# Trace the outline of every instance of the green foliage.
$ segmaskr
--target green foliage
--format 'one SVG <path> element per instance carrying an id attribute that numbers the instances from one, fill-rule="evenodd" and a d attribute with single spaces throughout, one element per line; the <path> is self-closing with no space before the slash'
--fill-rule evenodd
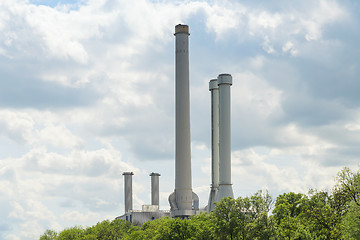
<path id="1" fill-rule="evenodd" d="M 198 215 L 191 217 L 189 223 L 191 226 L 192 231 L 191 235 L 191 239 L 206 240 L 215 238 L 214 227 L 212 223 L 211 214 L 203 213 L 198 214 Z"/>
<path id="2" fill-rule="evenodd" d="M 166 239 L 165 236 L 169 235 L 170 229 L 170 224 L 173 219 L 167 217 L 163 217 L 165 218 L 162 218 L 151 221 L 146 222 L 139 230 L 134 232 L 130 235 L 129 239 L 134 239 L 138 240 L 145 239 Z"/>
<path id="3" fill-rule="evenodd" d="M 277 239 L 297 239 L 302 235 L 302 239 L 307 236 L 301 215 L 303 211 L 305 202 L 307 201 L 307 196 L 303 194 L 290 192 L 291 193 L 285 193 L 277 197 L 274 210 L 273 211 L 273 219 L 274 219 Z"/>
<path id="4" fill-rule="evenodd" d="M 268 215 L 272 204 L 272 199 L 267 192 L 260 191 L 250 197 L 246 197 L 244 198 L 240 197 L 236 200 L 232 198 L 223 198 L 220 202 L 216 203 L 216 207 L 212 215 L 215 236 L 220 239 L 272 239 L 273 233 L 274 232 L 273 223 Z"/>
<path id="5" fill-rule="evenodd" d="M 325 191 L 310 191 L 310 197 L 306 204 L 304 208 L 304 216 L 307 221 L 308 227 L 316 238 L 321 239 L 340 239 L 340 227 L 341 215 L 337 213 L 337 212 L 334 206 L 335 202 L 332 195 Z"/>
<path id="6" fill-rule="evenodd" d="M 341 233 L 345 239 L 360 239 L 360 174 L 359 170 L 356 172 L 352 172 L 349 168 L 345 168 L 337 175 L 337 184 L 334 189 L 334 194 L 339 202 L 344 206 L 341 210 L 342 210 L 341 228 Z"/>
<path id="7" fill-rule="evenodd" d="M 147 222 L 140 227 L 123 220 L 103 221 L 89 228 L 77 227 L 68 228 L 58 233 L 47 229 L 44 234 L 40 236 L 40 240 L 103 240 L 132 239 L 136 240 L 151 239 L 161 240 L 204 239 L 211 239 L 272 240 L 276 239 L 299 240 L 320 240 L 347 239 L 351 240 L 360 239 L 360 172 L 353 172 L 345 167 L 337 176 L 334 191 L 324 191 L 310 190 L 308 195 L 290 192 L 278 196 L 271 216 L 273 201 L 267 191 L 259 191 L 250 197 L 224 198 L 217 203 L 213 213 L 202 213 L 187 219 L 178 218 L 174 219 L 166 217 Z"/>
<path id="8" fill-rule="evenodd" d="M 94 226 L 86 228 L 81 227 L 77 226 L 66 229 L 62 231 L 58 234 L 54 231 L 50 230 L 46 230 L 44 234 L 40 236 L 40 240 L 109 240 L 126 239 L 132 232 L 137 230 L 139 228 L 134 226 L 129 222 L 122 220 L 115 220 L 111 221 L 105 220 L 105 221 L 98 223 Z"/>
<path id="9" fill-rule="evenodd" d="M 40 240 L 55 240 L 57 239 L 57 235 L 58 235 L 55 231 L 51 230 L 46 230 L 44 234 L 40 236 Z"/>
<path id="10" fill-rule="evenodd" d="M 356 204 L 355 203 L 351 203 L 349 207 L 349 211 L 348 212 L 342 219 L 341 225 L 342 233 L 344 237 L 344 239 L 352 240 L 356 240 L 360 239 L 360 207 Z"/>
<path id="11" fill-rule="evenodd" d="M 125 237 L 130 233 L 136 229 L 137 228 L 130 223 L 130 222 L 122 220 L 115 220 L 111 222 L 108 220 L 106 220 L 100 223 L 99 223 L 92 227 L 86 229 L 85 234 L 89 239 L 93 239 L 92 238 L 100 240 L 104 240 L 121 239 Z"/>
<path id="12" fill-rule="evenodd" d="M 345 168 L 338 173 L 337 178 L 337 183 L 334 189 L 334 192 L 337 193 L 337 197 L 341 198 L 343 204 L 347 205 L 346 203 L 352 202 L 357 205 L 360 206 L 360 173 L 359 169 L 357 172 L 352 172 L 349 168 Z"/>
<path id="13" fill-rule="evenodd" d="M 66 229 L 59 233 L 58 237 L 55 239 L 60 240 L 78 240 L 83 239 L 85 230 L 82 228 L 77 226 L 75 227 L 74 227 Z"/>
<path id="14" fill-rule="evenodd" d="M 235 236 L 240 232 L 241 225 L 239 216 L 237 206 L 235 199 L 228 197 L 229 198 L 224 198 L 219 202 L 215 204 L 216 206 L 213 212 L 213 223 L 215 227 L 215 233 L 218 238 L 223 239 L 231 239 Z"/>

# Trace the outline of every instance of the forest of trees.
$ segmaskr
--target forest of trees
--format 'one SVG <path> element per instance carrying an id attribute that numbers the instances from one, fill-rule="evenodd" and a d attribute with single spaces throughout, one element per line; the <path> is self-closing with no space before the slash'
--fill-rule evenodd
<path id="1" fill-rule="evenodd" d="M 123 220 L 103 221 L 92 227 L 74 227 L 66 229 L 58 233 L 49 229 L 41 236 L 39 240 L 98 239 L 133 239 L 137 240 L 148 239 L 240 239 L 262 239 L 314 240 L 331 239 L 342 239 L 351 240 L 360 239 L 360 171 L 354 172 L 346 168 L 337 174 L 335 187 L 330 191 L 309 190 L 308 194 L 290 192 L 278 196 L 275 201 L 266 191 L 260 191 L 249 197 L 225 198 L 220 201 L 212 213 L 204 213 L 194 216 L 189 219 L 171 218 L 163 218 L 147 222 L 140 227 Z"/>

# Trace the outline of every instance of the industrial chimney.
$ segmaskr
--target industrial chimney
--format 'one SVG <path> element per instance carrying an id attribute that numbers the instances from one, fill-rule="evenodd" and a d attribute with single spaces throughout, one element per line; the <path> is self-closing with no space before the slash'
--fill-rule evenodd
<path id="1" fill-rule="evenodd" d="M 211 144 L 212 148 L 211 159 L 211 187 L 208 204 L 207 208 L 208 212 L 213 211 L 214 207 L 214 204 L 218 190 L 219 184 L 219 91 L 217 79 L 212 79 L 209 83 L 209 91 L 211 91 Z"/>
<path id="2" fill-rule="evenodd" d="M 152 172 L 150 175 L 151 177 L 151 205 L 159 205 L 159 177 L 160 175 L 161 174 Z"/>
<path id="3" fill-rule="evenodd" d="M 216 199 L 217 202 L 226 197 L 233 197 L 233 193 L 231 181 L 231 128 L 230 113 L 231 109 L 230 104 L 230 87 L 232 84 L 232 76 L 229 74 L 220 74 L 217 79 L 218 83 L 219 91 L 219 187 Z"/>
<path id="4" fill-rule="evenodd" d="M 175 190 L 169 197 L 170 208 L 172 217 L 185 217 L 193 215 L 193 197 L 192 186 L 191 168 L 190 129 L 190 107 L 189 84 L 189 49 L 188 45 L 189 31 L 189 26 L 180 24 L 175 26 L 175 42 L 176 47 L 175 56 L 175 106 L 176 104 L 175 128 Z"/>
<path id="5" fill-rule="evenodd" d="M 133 172 L 125 172 L 123 173 L 124 177 L 124 187 L 125 209 L 125 213 L 130 212 L 128 211 L 133 210 L 132 192 L 132 175 L 134 175 Z"/>

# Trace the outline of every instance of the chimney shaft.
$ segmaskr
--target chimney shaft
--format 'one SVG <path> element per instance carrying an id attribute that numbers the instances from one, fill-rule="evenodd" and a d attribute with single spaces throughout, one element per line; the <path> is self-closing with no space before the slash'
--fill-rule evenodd
<path id="1" fill-rule="evenodd" d="M 134 175 L 133 172 L 125 172 L 123 173 L 124 177 L 124 189 L 125 207 L 125 213 L 130 212 L 128 211 L 133 210 L 132 192 L 132 175 Z"/>
<path id="2" fill-rule="evenodd" d="M 211 161 L 211 189 L 209 197 L 208 205 L 207 209 L 210 213 L 214 208 L 214 204 L 219 185 L 219 91 L 217 79 L 212 79 L 209 83 L 209 91 L 211 91 L 211 143 L 212 148 Z"/>
<path id="3" fill-rule="evenodd" d="M 217 195 L 216 200 L 219 201 L 224 197 L 233 197 L 233 193 L 231 179 L 231 124 L 230 113 L 231 109 L 230 102 L 231 97 L 230 94 L 230 87 L 232 84 L 232 76 L 229 74 L 221 74 L 217 77 L 219 89 L 219 152 L 219 189 Z"/>
<path id="4" fill-rule="evenodd" d="M 184 217 L 192 215 L 192 204 L 193 200 L 192 183 L 191 171 L 190 126 L 190 104 L 189 81 L 189 30 L 188 26 L 179 24 L 175 26 L 175 66 L 175 108 L 176 110 L 175 117 L 175 189 L 174 194 L 169 195 L 169 200 L 173 217 L 174 216 Z"/>
<path id="5" fill-rule="evenodd" d="M 161 174 L 152 172 L 150 175 L 151 177 L 151 204 L 154 205 L 159 205 L 159 177 L 160 175 Z"/>

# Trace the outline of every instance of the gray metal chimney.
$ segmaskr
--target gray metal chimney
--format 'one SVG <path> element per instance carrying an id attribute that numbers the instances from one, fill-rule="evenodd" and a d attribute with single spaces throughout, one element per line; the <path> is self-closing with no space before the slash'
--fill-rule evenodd
<path id="1" fill-rule="evenodd" d="M 161 174 L 152 172 L 150 175 L 151 177 L 151 204 L 154 205 L 158 205 L 159 207 L 159 177 L 160 175 Z"/>
<path id="2" fill-rule="evenodd" d="M 209 83 L 209 91 L 211 91 L 211 130 L 212 128 L 211 135 L 211 148 L 212 152 L 211 157 L 211 189 L 207 208 L 208 212 L 213 211 L 214 207 L 214 204 L 219 185 L 219 91 L 217 79 L 212 79 Z"/>
<path id="3" fill-rule="evenodd" d="M 171 215 L 175 217 L 185 217 L 193 215 L 193 203 L 192 180 L 191 172 L 190 125 L 190 104 L 189 81 L 189 26 L 180 24 L 175 26 L 175 42 L 176 47 L 175 56 L 175 102 L 176 108 L 175 125 L 175 190 L 169 197 L 169 201 L 171 208 Z"/>
<path id="4" fill-rule="evenodd" d="M 219 89 L 219 187 L 216 199 L 217 202 L 226 197 L 234 197 L 233 192 L 231 180 L 231 121 L 230 116 L 231 118 L 230 110 L 231 112 L 230 99 L 231 99 L 230 92 L 230 87 L 232 84 L 232 76 L 229 74 L 221 74 L 217 77 Z"/>
<path id="5" fill-rule="evenodd" d="M 132 192 L 132 175 L 134 175 L 133 172 L 125 172 L 123 173 L 124 177 L 124 189 L 125 207 L 125 213 L 129 212 L 129 210 L 133 210 Z"/>

